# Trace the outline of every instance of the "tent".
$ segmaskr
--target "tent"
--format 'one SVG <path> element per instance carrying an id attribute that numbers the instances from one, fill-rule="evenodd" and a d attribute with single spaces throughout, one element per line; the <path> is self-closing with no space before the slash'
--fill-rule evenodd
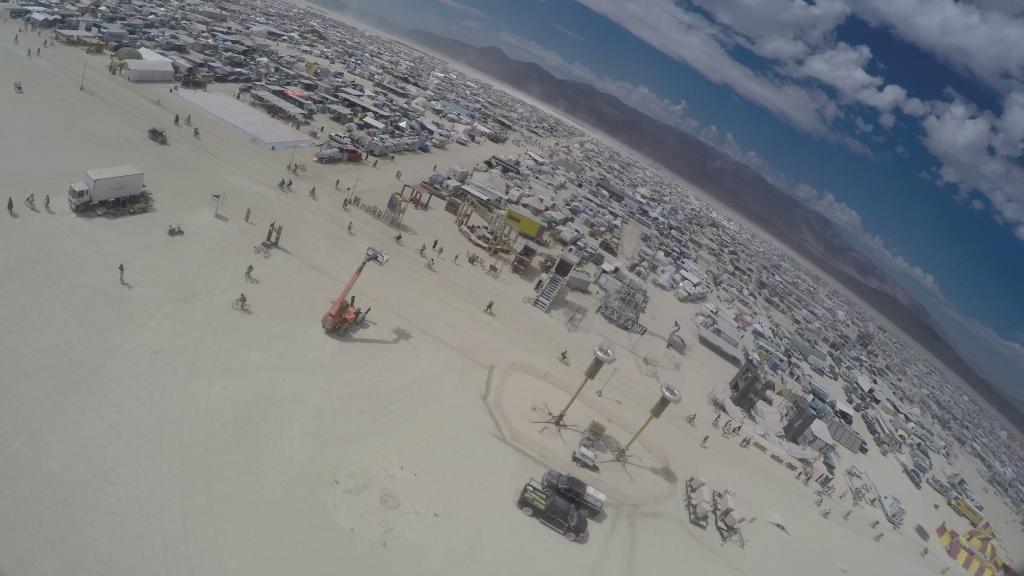
<path id="1" fill-rule="evenodd" d="M 935 529 L 940 543 L 947 550 L 947 555 L 963 568 L 972 576 L 993 576 L 1004 572 L 1007 567 L 1004 561 L 998 556 L 995 543 L 995 537 L 990 525 L 986 522 L 962 536 L 943 523 Z"/>
<path id="2" fill-rule="evenodd" d="M 128 70 L 128 79 L 132 82 L 174 82 L 174 70 L 171 60 L 125 60 Z"/>
<path id="3" fill-rule="evenodd" d="M 125 47 L 120 49 L 115 53 L 115 57 L 119 60 L 143 60 L 142 56 L 140 52 L 134 48 L 129 47 Z"/>

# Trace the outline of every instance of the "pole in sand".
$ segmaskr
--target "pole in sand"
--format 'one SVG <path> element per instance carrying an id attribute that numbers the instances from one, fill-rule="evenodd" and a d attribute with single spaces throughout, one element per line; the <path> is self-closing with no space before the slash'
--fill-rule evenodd
<path id="1" fill-rule="evenodd" d="M 650 423 L 652 420 L 661 416 L 670 404 L 678 404 L 681 400 L 681 394 L 674 388 L 664 383 L 661 387 L 661 396 L 651 409 L 648 417 L 644 423 L 628 442 L 626 445 L 616 452 L 615 459 L 621 463 L 625 464 L 629 457 L 628 450 Z"/>
<path id="2" fill-rule="evenodd" d="M 555 426 L 557 430 L 569 426 L 564 423 L 564 418 L 568 410 L 590 380 L 594 380 L 604 365 L 613 363 L 615 360 L 615 355 L 613 351 L 602 343 L 594 347 L 594 357 L 585 372 L 585 376 L 582 382 L 576 390 L 562 410 L 557 414 L 551 414 L 548 420 L 536 422 L 535 423 L 549 424 Z"/>

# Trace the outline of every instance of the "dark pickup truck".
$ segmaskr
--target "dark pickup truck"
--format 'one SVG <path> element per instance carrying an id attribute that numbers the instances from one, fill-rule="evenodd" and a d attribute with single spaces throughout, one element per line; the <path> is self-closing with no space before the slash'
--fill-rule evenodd
<path id="1" fill-rule="evenodd" d="M 605 494 L 588 485 L 584 482 L 573 476 L 552 470 L 548 470 L 543 476 L 541 482 L 543 487 L 568 500 L 579 508 L 580 512 L 592 517 L 598 516 L 601 512 L 606 499 Z"/>
<path id="2" fill-rule="evenodd" d="M 516 504 L 526 516 L 535 516 L 542 522 L 557 531 L 570 541 L 576 541 L 585 537 L 587 533 L 587 519 L 571 502 L 546 489 L 539 483 L 531 479 L 523 488 Z"/>

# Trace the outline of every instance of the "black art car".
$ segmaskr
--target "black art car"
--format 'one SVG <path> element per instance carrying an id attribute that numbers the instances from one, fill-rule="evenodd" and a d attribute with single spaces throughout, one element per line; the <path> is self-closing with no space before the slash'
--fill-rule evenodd
<path id="1" fill-rule="evenodd" d="M 543 476 L 541 482 L 544 488 L 549 490 L 568 500 L 579 508 L 581 512 L 593 517 L 601 514 L 606 497 L 603 493 L 588 485 L 584 482 L 568 474 L 563 474 L 553 470 L 549 470 Z"/>
<path id="2" fill-rule="evenodd" d="M 544 489 L 542 485 L 534 480 L 530 480 L 523 488 L 518 499 L 517 505 L 526 516 L 534 516 L 564 536 L 571 541 L 576 541 L 585 537 L 587 530 L 587 519 L 572 503 L 552 492 Z"/>

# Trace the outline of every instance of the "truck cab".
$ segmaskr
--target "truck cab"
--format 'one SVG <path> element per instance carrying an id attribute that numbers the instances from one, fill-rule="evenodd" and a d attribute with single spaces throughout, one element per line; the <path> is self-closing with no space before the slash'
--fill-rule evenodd
<path id="1" fill-rule="evenodd" d="M 587 532 L 587 519 L 571 502 L 548 490 L 536 481 L 531 479 L 523 488 L 516 504 L 526 516 L 534 516 L 547 525 L 561 534 L 570 541 L 576 541 L 584 537 Z"/>
<path id="2" fill-rule="evenodd" d="M 72 211 L 77 211 L 83 206 L 87 204 L 91 201 L 90 192 L 88 186 L 83 182 L 73 182 L 70 186 L 68 192 L 68 203 Z"/>
<path id="3" fill-rule="evenodd" d="M 547 489 L 566 499 L 578 507 L 581 513 L 592 517 L 600 514 L 606 499 L 606 495 L 573 476 L 552 470 L 548 470 L 542 477 L 542 485 Z"/>

